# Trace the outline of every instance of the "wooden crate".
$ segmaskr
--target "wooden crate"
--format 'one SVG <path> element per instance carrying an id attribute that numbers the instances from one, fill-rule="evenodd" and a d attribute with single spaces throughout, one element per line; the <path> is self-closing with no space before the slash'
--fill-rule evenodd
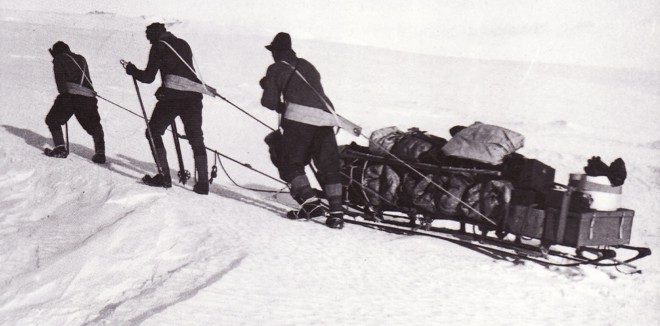
<path id="1" fill-rule="evenodd" d="M 591 196 L 582 192 L 575 190 L 577 191 L 572 191 L 569 204 L 569 211 L 574 212 L 588 212 L 592 211 L 590 207 L 592 200 Z M 561 190 L 551 190 L 546 194 L 544 203 L 546 207 L 561 208 L 563 199 L 567 191 Z"/>
<path id="2" fill-rule="evenodd" d="M 545 212 L 544 210 L 522 205 L 512 205 L 507 218 L 504 223 L 507 231 L 515 235 L 522 236 L 533 237 L 531 238 L 541 239 L 543 235 L 545 222 Z"/>
<path id="3" fill-rule="evenodd" d="M 607 211 L 569 212 L 567 216 L 563 239 L 557 239 L 557 229 L 559 222 L 560 210 L 555 208 L 547 208 L 546 211 L 543 239 L 555 243 L 572 247 L 606 245 L 629 244 L 631 234 L 634 211 L 627 209 L 619 209 L 615 211 Z"/>

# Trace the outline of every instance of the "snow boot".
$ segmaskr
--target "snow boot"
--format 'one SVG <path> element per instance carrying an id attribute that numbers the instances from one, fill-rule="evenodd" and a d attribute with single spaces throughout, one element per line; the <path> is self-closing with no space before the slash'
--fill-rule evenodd
<path id="1" fill-rule="evenodd" d="M 332 212 L 325 222 L 326 226 L 327 226 L 334 229 L 342 229 L 344 226 L 343 216 L 343 212 Z"/>
<path id="2" fill-rule="evenodd" d="M 197 183 L 194 185 L 193 190 L 196 194 L 207 195 L 209 191 L 208 166 L 207 157 L 205 156 L 195 156 L 194 159 L 197 172 Z"/>
<path id="3" fill-rule="evenodd" d="M 319 199 L 315 197 L 311 197 L 304 202 L 303 203 L 298 211 L 291 211 L 287 212 L 286 216 L 288 219 L 292 219 L 296 220 L 303 219 L 308 220 L 312 218 L 324 215 L 325 211 Z"/>
<path id="4" fill-rule="evenodd" d="M 103 131 L 101 130 L 102 131 L 96 133 L 96 136 L 93 137 L 95 148 L 95 155 L 93 155 L 92 160 L 95 163 L 99 164 L 103 164 L 106 162 L 105 151 L 105 144 L 104 140 Z"/>
<path id="5" fill-rule="evenodd" d="M 61 158 L 66 158 L 69 154 L 64 145 L 61 145 L 54 148 L 55 149 L 50 149 L 48 148 L 44 149 L 44 154 L 50 157 Z"/>
<path id="6" fill-rule="evenodd" d="M 153 176 L 145 175 L 142 179 L 142 181 L 146 184 L 153 187 L 158 187 L 169 188 L 173 185 L 172 184 L 170 175 L 168 175 L 156 174 L 156 175 L 152 177 Z"/>
<path id="7" fill-rule="evenodd" d="M 311 198 L 317 198 L 315 190 L 311 186 L 308 179 L 307 179 L 306 175 L 299 175 L 292 179 L 289 185 L 291 192 L 291 196 L 301 205 L 307 200 Z"/>
<path id="8" fill-rule="evenodd" d="M 202 182 L 197 182 L 193 187 L 193 191 L 198 194 L 205 195 L 207 195 L 209 192 L 209 184 L 207 181 L 206 183 Z"/>
<path id="9" fill-rule="evenodd" d="M 103 164 L 106 162 L 106 158 L 104 154 L 102 153 L 97 153 L 93 155 L 92 160 L 95 163 L 99 164 Z"/>
<path id="10" fill-rule="evenodd" d="M 156 148 L 155 153 L 151 152 L 154 154 L 155 163 L 156 161 L 159 166 L 160 164 L 160 169 L 159 173 L 165 175 L 170 176 L 170 170 L 167 158 L 167 154 L 165 148 Z"/>

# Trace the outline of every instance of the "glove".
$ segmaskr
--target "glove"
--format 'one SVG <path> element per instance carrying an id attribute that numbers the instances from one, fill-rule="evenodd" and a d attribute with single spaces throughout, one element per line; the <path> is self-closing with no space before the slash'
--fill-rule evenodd
<path id="1" fill-rule="evenodd" d="M 266 77 L 263 77 L 259 82 L 261 88 L 264 89 L 265 87 Z"/>
<path id="2" fill-rule="evenodd" d="M 284 114 L 285 110 L 286 112 L 286 107 L 285 103 L 279 102 L 277 106 L 275 111 L 280 114 Z"/>
<path id="3" fill-rule="evenodd" d="M 138 70 L 135 65 L 130 62 L 129 62 L 126 67 L 125 69 L 127 74 L 131 76 L 133 76 Z"/>
<path id="4" fill-rule="evenodd" d="M 588 164 L 584 169 L 587 175 L 592 176 L 607 176 L 609 171 L 609 167 L 603 162 L 599 156 L 593 156 L 592 158 L 588 160 Z"/>
<path id="5" fill-rule="evenodd" d="M 624 161 L 620 158 L 618 158 L 612 162 L 609 168 L 608 177 L 612 186 L 619 186 L 623 184 L 627 176 L 627 173 Z"/>

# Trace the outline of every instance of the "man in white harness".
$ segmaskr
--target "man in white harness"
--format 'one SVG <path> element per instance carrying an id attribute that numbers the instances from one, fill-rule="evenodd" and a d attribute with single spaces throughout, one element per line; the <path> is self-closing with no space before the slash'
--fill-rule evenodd
<path id="1" fill-rule="evenodd" d="M 171 187 L 171 177 L 165 148 L 162 139 L 163 134 L 176 117 L 180 117 L 183 123 L 185 132 L 192 148 L 197 172 L 197 182 L 192 190 L 199 194 L 208 194 L 209 189 L 207 157 L 202 128 L 202 93 L 206 93 L 206 86 L 199 79 L 193 68 L 193 55 L 190 47 L 186 41 L 175 36 L 166 30 L 164 25 L 160 23 L 153 23 L 146 28 L 146 36 L 152 45 L 149 55 L 149 59 L 145 70 L 139 70 L 131 62 L 126 65 L 126 73 L 142 83 L 152 83 L 160 69 L 162 85 L 155 93 L 158 101 L 153 111 L 149 124 L 155 148 L 154 156 L 161 166 L 162 173 L 154 176 L 147 175 L 142 179 L 147 185 L 167 188 Z"/>
<path id="2" fill-rule="evenodd" d="M 268 67 L 266 75 L 260 82 L 263 89 L 261 105 L 282 114 L 281 126 L 283 130 L 281 159 L 278 167 L 282 179 L 289 183 L 292 195 L 301 205 L 300 210 L 288 212 L 287 217 L 293 219 L 306 219 L 323 215 L 325 211 L 310 184 L 305 172 L 305 167 L 312 159 L 318 171 L 317 178 L 323 189 L 329 204 L 329 216 L 326 221 L 326 226 L 339 229 L 343 227 L 342 187 L 340 173 L 340 158 L 333 127 L 341 124 L 330 101 L 324 93 L 320 80 L 320 74 L 312 64 L 306 60 L 298 57 L 291 47 L 291 39 L 288 33 L 278 33 L 270 45 L 265 46 L 272 54 L 275 63 Z"/>
<path id="3" fill-rule="evenodd" d="M 74 115 L 86 132 L 93 137 L 95 148 L 95 154 L 92 158 L 93 162 L 103 164 L 106 160 L 105 153 L 104 132 L 100 120 L 97 104 L 96 93 L 93 88 L 86 60 L 83 56 L 71 52 L 69 46 L 61 41 L 57 41 L 49 51 L 53 58 L 53 67 L 55 80 L 59 94 L 45 120 L 53 137 L 54 149 L 46 152 L 49 157 L 66 158 L 69 154 L 65 146 L 62 126 Z"/>

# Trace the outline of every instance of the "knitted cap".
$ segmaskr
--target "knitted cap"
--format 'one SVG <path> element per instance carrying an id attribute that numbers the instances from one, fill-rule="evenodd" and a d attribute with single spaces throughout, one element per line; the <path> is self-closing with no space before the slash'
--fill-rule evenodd
<path id="1" fill-rule="evenodd" d="M 69 52 L 70 52 L 70 50 L 69 46 L 65 43 L 61 41 L 57 41 L 52 47 L 50 50 L 50 51 L 53 56 L 64 53 Z"/>
<path id="2" fill-rule="evenodd" d="M 155 33 L 159 34 L 166 31 L 165 25 L 161 23 L 156 22 L 147 26 L 146 31 L 148 33 Z"/>

